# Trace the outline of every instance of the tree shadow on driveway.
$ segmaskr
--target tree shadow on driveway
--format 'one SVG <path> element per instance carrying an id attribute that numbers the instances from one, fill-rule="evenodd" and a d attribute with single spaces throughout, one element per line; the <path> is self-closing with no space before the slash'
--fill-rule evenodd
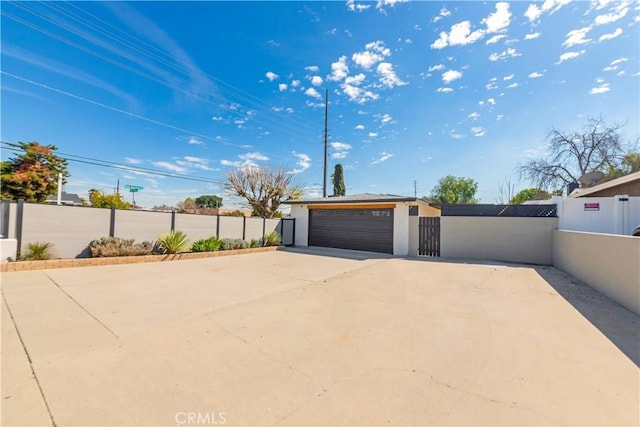
<path id="1" fill-rule="evenodd" d="M 553 267 L 537 266 L 535 268 L 538 274 L 568 302 L 596 327 L 633 362 L 640 368 L 640 317 L 634 313 L 569 275 Z"/>

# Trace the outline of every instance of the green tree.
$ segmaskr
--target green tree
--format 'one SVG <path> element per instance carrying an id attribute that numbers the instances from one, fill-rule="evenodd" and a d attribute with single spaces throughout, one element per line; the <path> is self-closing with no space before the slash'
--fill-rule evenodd
<path id="1" fill-rule="evenodd" d="M 630 152 L 623 156 L 619 166 L 611 166 L 607 168 L 603 181 L 609 181 L 613 179 L 617 178 L 636 172 L 640 171 L 640 152 Z"/>
<path id="2" fill-rule="evenodd" d="M 546 191 L 538 188 L 528 188 L 520 191 L 513 196 L 509 202 L 511 204 L 518 205 L 530 200 L 545 200 L 549 199 L 553 195 Z"/>
<path id="3" fill-rule="evenodd" d="M 623 161 L 626 151 L 621 142 L 620 130 L 623 125 L 617 124 L 608 127 L 602 118 L 598 119 L 588 119 L 587 123 L 581 130 L 568 132 L 552 128 L 548 135 L 548 152 L 545 157 L 531 160 L 525 164 L 519 167 L 520 176 L 536 184 L 538 188 L 546 189 L 563 187 L 571 183 L 576 183 L 582 175 L 595 171 L 605 172 L 618 169 Z"/>
<path id="4" fill-rule="evenodd" d="M 183 212 L 190 211 L 194 211 L 197 209 L 197 205 L 194 199 L 190 197 L 187 197 L 184 201 L 178 202 L 176 206 L 179 211 Z"/>
<path id="5" fill-rule="evenodd" d="M 343 166 L 340 164 L 336 164 L 335 167 L 334 172 L 331 176 L 331 180 L 333 185 L 333 196 L 344 196 L 346 193 L 346 189 L 344 181 L 344 175 Z"/>
<path id="6" fill-rule="evenodd" d="M 195 199 L 195 204 L 200 207 L 207 208 L 218 208 L 223 207 L 222 198 L 215 195 L 201 195 Z"/>
<path id="7" fill-rule="evenodd" d="M 473 204 L 477 203 L 477 199 L 475 197 L 478 186 L 477 182 L 473 179 L 448 175 L 440 179 L 438 185 L 434 187 L 431 194 L 431 198 L 434 202 L 452 204 Z"/>
<path id="8" fill-rule="evenodd" d="M 228 172 L 223 187 L 231 194 L 244 198 L 252 208 L 253 212 L 264 218 L 272 218 L 282 202 L 287 199 L 291 199 L 299 197 L 301 193 L 301 189 L 299 185 L 293 181 L 293 175 L 288 173 L 282 168 L 249 167 L 247 168 L 239 168 Z"/>
<path id="9" fill-rule="evenodd" d="M 99 208 L 106 208 L 127 209 L 131 209 L 131 204 L 127 202 L 123 199 L 122 195 L 118 193 L 108 194 L 96 189 L 89 189 L 89 199 L 92 207 Z"/>
<path id="10" fill-rule="evenodd" d="M 56 194 L 58 189 L 58 175 L 62 175 L 62 183 L 65 184 L 69 174 L 67 168 L 67 160 L 53 153 L 58 148 L 53 145 L 42 146 L 37 142 L 18 142 L 17 144 L 11 143 L 5 144 L 13 148 L 24 152 L 7 161 L 0 162 L 0 174 L 2 183 L 1 198 L 12 200 L 23 199 L 28 202 L 44 202 L 49 195 Z"/>

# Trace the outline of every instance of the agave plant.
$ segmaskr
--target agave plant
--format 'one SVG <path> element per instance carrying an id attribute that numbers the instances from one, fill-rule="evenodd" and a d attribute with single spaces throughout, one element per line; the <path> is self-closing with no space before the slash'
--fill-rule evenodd
<path id="1" fill-rule="evenodd" d="M 208 252 L 217 251 L 221 248 L 223 241 L 215 237 L 209 237 L 211 238 L 203 239 L 199 240 L 193 243 L 191 250 L 194 252 Z"/>
<path id="2" fill-rule="evenodd" d="M 158 236 L 157 240 L 157 244 L 160 248 L 163 253 L 170 254 L 174 254 L 189 251 L 190 247 L 188 238 L 187 238 L 186 234 L 180 231 L 169 231 L 171 232 L 164 233 Z"/>
<path id="3" fill-rule="evenodd" d="M 263 245 L 266 246 L 276 246 L 280 245 L 282 237 L 281 236 L 277 231 L 272 231 L 272 232 L 265 234 L 263 238 Z"/>
<path id="4" fill-rule="evenodd" d="M 53 244 L 48 242 L 37 242 L 33 243 L 29 243 L 27 247 L 28 251 L 27 254 L 23 255 L 22 259 L 27 261 L 38 260 L 47 260 L 51 259 L 52 255 Z"/>

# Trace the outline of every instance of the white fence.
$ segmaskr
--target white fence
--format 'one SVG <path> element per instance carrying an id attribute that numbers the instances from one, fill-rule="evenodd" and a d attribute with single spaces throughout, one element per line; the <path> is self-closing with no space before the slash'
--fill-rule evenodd
<path id="1" fill-rule="evenodd" d="M 551 202 L 557 204 L 559 221 L 558 229 L 562 230 L 624 235 L 630 236 L 635 228 L 640 225 L 640 197 L 623 196 L 584 198 L 554 198 Z"/>

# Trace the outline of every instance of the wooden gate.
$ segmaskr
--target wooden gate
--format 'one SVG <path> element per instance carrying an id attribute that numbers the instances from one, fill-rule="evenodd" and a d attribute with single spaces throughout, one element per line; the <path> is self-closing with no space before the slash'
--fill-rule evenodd
<path id="1" fill-rule="evenodd" d="M 418 254 L 421 256 L 425 256 L 440 257 L 440 217 L 419 217 L 419 243 Z"/>

